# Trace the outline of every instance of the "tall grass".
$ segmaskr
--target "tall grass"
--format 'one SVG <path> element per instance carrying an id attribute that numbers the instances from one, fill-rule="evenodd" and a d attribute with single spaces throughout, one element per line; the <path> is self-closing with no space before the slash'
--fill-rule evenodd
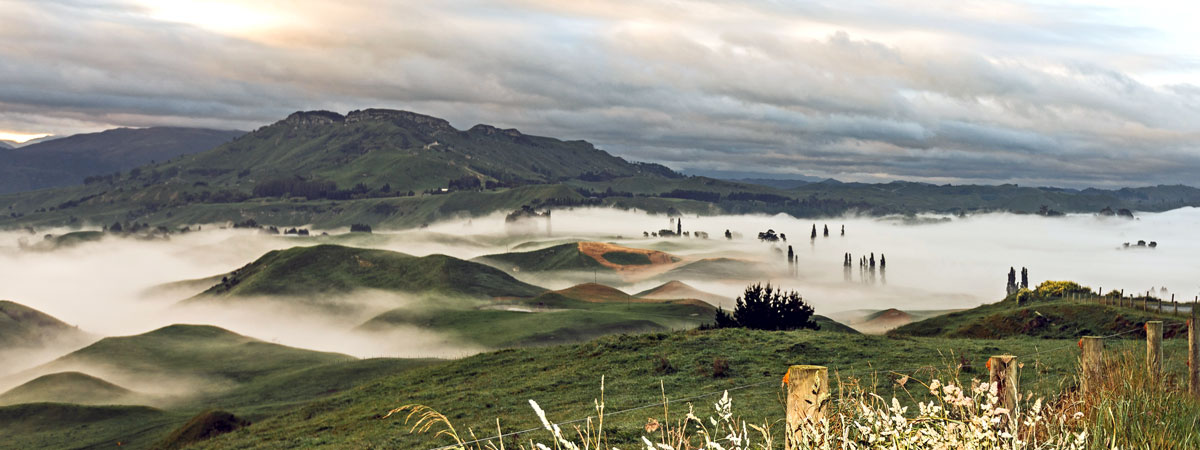
<path id="1" fill-rule="evenodd" d="M 1165 373 L 1159 377 L 1151 377 L 1147 372 L 1144 353 L 1132 349 L 1106 354 L 1102 376 L 1094 380 L 1097 388 L 1086 393 L 1076 391 L 1065 394 L 1062 402 L 1084 414 L 1091 441 L 1090 449 L 1148 449 L 1163 450 L 1200 448 L 1200 403 L 1187 392 L 1186 380 L 1182 381 L 1174 374 Z"/>
<path id="2" fill-rule="evenodd" d="M 908 375 L 892 374 L 896 395 L 879 395 L 877 380 L 832 375 L 833 400 L 828 405 L 825 419 L 789 434 L 780 414 L 776 422 L 751 423 L 734 414 L 733 399 L 727 391 L 711 405 L 684 403 L 685 412 L 669 410 L 680 403 L 667 401 L 664 389 L 661 410 L 643 409 L 648 416 L 642 435 L 611 437 L 604 430 L 605 412 L 602 380 L 600 398 L 595 401 L 595 416 L 559 425 L 533 400 L 529 401 L 542 426 L 540 431 L 502 439 L 476 441 L 475 432 L 461 438 L 448 419 L 425 406 L 410 405 L 391 412 L 409 411 L 408 421 L 416 419 L 411 431 L 428 432 L 438 428 L 435 437 L 451 448 L 465 450 L 504 450 L 506 441 L 513 450 L 605 450 L 618 448 L 656 450 L 752 450 L 797 449 L 846 450 L 872 449 L 1073 450 L 1200 449 L 1200 402 L 1191 397 L 1175 375 L 1149 377 L 1143 353 L 1130 348 L 1107 354 L 1102 377 L 1089 383 L 1095 388 L 1086 393 L 1079 391 L 1077 378 L 1047 380 L 1062 385 L 1062 392 L 1045 400 L 1027 394 L 1014 412 L 999 405 L 994 385 L 978 380 L 962 380 L 959 367 L 930 371 L 927 384 Z M 503 434 L 498 421 L 492 436 Z"/>

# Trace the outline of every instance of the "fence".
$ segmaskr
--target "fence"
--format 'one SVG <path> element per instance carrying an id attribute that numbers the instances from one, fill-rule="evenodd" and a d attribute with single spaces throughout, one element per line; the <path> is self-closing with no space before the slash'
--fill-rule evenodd
<path id="1" fill-rule="evenodd" d="M 806 365 L 795 365 L 788 368 L 786 417 L 789 433 L 796 434 L 809 425 L 814 425 L 824 418 L 828 395 L 828 369 L 822 366 Z M 1015 412 L 1020 395 L 1017 372 L 1019 365 L 1017 356 L 1000 355 L 989 358 L 988 365 L 990 382 L 996 384 L 1001 406 Z M 1085 393 L 1094 388 L 1097 378 L 1104 376 L 1104 340 L 1118 335 L 1082 338 L 1078 344 L 1081 350 L 1081 388 Z M 1188 329 L 1188 351 L 1187 377 L 1189 394 L 1200 399 L 1200 336 L 1197 332 L 1195 319 L 1189 319 L 1187 323 Z M 1146 322 L 1146 362 L 1148 374 L 1154 379 L 1162 377 L 1162 341 L 1163 321 Z M 1126 334 L 1137 330 L 1131 330 L 1119 334 Z"/>
<path id="2" fill-rule="evenodd" d="M 1200 305 L 1200 296 L 1195 296 L 1192 302 L 1181 302 L 1176 300 L 1176 295 L 1172 294 L 1170 300 L 1155 298 L 1152 291 L 1147 291 L 1143 296 L 1126 296 L 1123 289 L 1116 295 L 1085 293 L 1066 293 L 1062 298 L 1067 301 L 1075 303 L 1094 303 L 1100 305 L 1130 308 L 1149 312 L 1154 311 L 1163 314 L 1169 314 L 1177 316 L 1195 316 Z M 1185 311 L 1180 310 L 1181 305 L 1186 307 Z"/>
<path id="3" fill-rule="evenodd" d="M 1104 341 L 1140 331 L 1133 329 L 1105 336 L 1087 336 L 1075 343 L 1037 351 L 1023 356 L 999 355 L 990 357 L 986 364 L 990 383 L 996 384 L 1001 406 L 1015 412 L 1021 397 L 1018 372 L 1022 360 L 1034 359 L 1042 355 L 1078 347 L 1080 351 L 1080 388 L 1086 391 L 1092 388 L 1095 378 L 1104 375 Z M 806 425 L 815 423 L 825 416 L 826 407 L 830 399 L 829 367 L 814 365 L 790 365 L 784 376 L 786 423 L 790 432 L 795 433 Z M 683 403 L 763 386 L 779 386 L 779 378 L 771 377 L 764 380 L 699 394 L 680 399 L 672 399 L 603 413 L 605 418 L 653 408 L 663 407 L 673 403 Z M 1200 333 L 1196 328 L 1197 320 L 1188 319 L 1187 377 L 1189 394 L 1200 399 Z M 1147 372 L 1154 377 L 1161 377 L 1163 356 L 1162 343 L 1164 326 L 1162 321 L 1150 321 L 1145 324 Z M 542 426 L 435 448 L 431 450 L 447 450 L 467 448 L 472 445 L 543 431 Z M 858 374 L 879 373 L 878 369 L 841 370 L 835 367 L 833 372 L 840 377 Z M 897 374 L 911 374 L 932 368 L 928 364 L 917 367 L 894 369 L 885 372 Z M 554 423 L 560 426 L 577 424 L 598 420 L 596 415 Z"/>

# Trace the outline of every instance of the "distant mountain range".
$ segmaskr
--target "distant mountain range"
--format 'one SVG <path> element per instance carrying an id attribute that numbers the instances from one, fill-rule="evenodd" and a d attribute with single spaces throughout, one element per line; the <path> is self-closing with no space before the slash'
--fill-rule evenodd
<path id="1" fill-rule="evenodd" d="M 565 141 L 482 124 L 459 131 L 443 119 L 405 111 L 370 109 L 341 114 L 327 111 L 299 112 L 220 145 L 238 132 L 176 129 L 119 130 L 60 139 L 0 153 L 0 158 L 37 151 L 50 156 L 56 175 L 4 166 L 0 179 L 19 186 L 54 179 L 65 184 L 77 181 L 83 170 L 92 170 L 83 185 L 0 196 L 0 227 L 127 223 L 173 226 L 200 223 L 242 223 L 284 226 L 308 224 L 321 228 L 365 224 L 385 228 L 415 227 L 443 219 L 535 208 L 606 206 L 672 214 L 786 213 L 797 217 L 831 216 L 852 212 L 875 215 L 932 212 L 951 214 L 994 211 L 1055 215 L 1062 213 L 1130 210 L 1153 211 L 1200 205 L 1200 189 L 1184 186 L 1158 186 L 1112 190 L 1043 188 L 1012 185 L 940 185 L 910 182 L 871 184 L 808 179 L 754 179 L 728 180 L 682 175 L 662 165 L 632 162 L 612 155 L 584 141 Z M 106 143 L 104 163 L 89 160 L 92 153 L 72 144 L 86 139 Z M 156 161 L 115 174 L 122 163 L 134 164 L 139 159 Z"/>
<path id="2" fill-rule="evenodd" d="M 105 175 L 130 169 L 157 161 L 166 161 L 179 156 L 207 150 L 231 140 L 245 132 L 194 128 L 155 127 L 139 129 L 120 128 L 97 133 L 81 134 L 23 145 L 18 148 L 8 144 L 7 150 L 0 152 L 0 193 L 11 193 L 80 184 L 88 177 Z"/>

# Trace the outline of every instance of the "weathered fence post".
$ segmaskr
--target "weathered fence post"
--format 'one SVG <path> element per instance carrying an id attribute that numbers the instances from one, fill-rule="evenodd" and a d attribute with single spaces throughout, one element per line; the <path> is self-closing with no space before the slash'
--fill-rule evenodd
<path id="1" fill-rule="evenodd" d="M 1200 398 L 1200 336 L 1196 327 L 1196 320 L 1194 316 L 1192 319 L 1188 320 L 1188 382 L 1190 394 L 1195 397 Z"/>
<path id="2" fill-rule="evenodd" d="M 1019 384 L 1018 365 L 1016 361 L 1016 356 L 1010 355 L 991 356 L 986 364 L 990 374 L 990 382 L 996 386 L 997 396 L 1000 402 L 999 406 L 1008 410 L 1010 419 L 1016 417 L 1019 398 Z M 1012 422 L 1007 420 L 1005 425 Z"/>
<path id="3" fill-rule="evenodd" d="M 786 420 L 788 428 L 787 448 L 792 449 L 795 442 L 801 442 L 800 437 L 805 431 L 806 426 L 816 426 L 824 417 L 826 403 L 829 399 L 828 380 L 828 370 L 825 366 L 803 365 L 794 365 L 789 367 L 784 379 L 787 391 L 786 398 Z"/>
<path id="4" fill-rule="evenodd" d="M 1081 339 L 1079 343 L 1082 350 L 1081 361 L 1082 374 L 1081 385 L 1081 389 L 1086 395 L 1099 386 L 1101 378 L 1103 375 L 1103 338 L 1099 337 L 1088 336 Z"/>
<path id="5" fill-rule="evenodd" d="M 1163 321 L 1149 321 L 1145 324 L 1147 353 L 1146 359 L 1148 373 L 1151 380 L 1157 383 L 1160 377 L 1163 357 L 1163 351 L 1161 346 L 1163 333 Z"/>

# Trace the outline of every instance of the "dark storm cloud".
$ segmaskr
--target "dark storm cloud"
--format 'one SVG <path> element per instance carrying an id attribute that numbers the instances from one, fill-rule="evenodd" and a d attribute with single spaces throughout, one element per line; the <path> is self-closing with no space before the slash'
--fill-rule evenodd
<path id="1" fill-rule="evenodd" d="M 0 88 L 0 130 L 65 133 L 110 127 L 174 124 L 250 129 L 303 109 L 403 108 L 446 118 L 462 129 L 479 122 L 568 139 L 585 139 L 630 159 L 664 162 L 678 169 L 804 173 L 853 180 L 907 179 L 1105 186 L 1189 182 L 1200 165 L 1200 90 L 1194 84 L 1198 57 L 1175 46 L 1170 32 L 1141 19 L 1121 17 L 1129 8 L 989 2 L 791 2 L 557 2 L 532 0 L 500 2 L 256 2 L 207 5 L 183 0 L 168 2 L 7 2 L 0 5 L 6 24 L 0 31 Z"/>

